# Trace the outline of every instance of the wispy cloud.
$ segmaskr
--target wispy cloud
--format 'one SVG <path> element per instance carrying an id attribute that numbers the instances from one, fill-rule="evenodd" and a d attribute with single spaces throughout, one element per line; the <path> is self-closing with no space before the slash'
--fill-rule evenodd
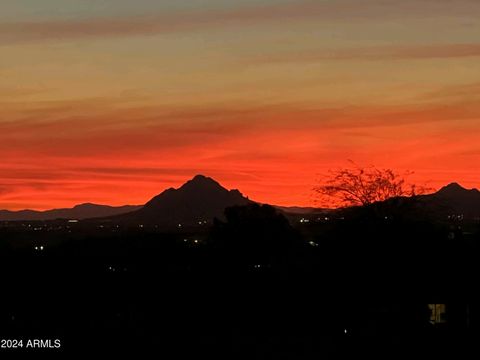
<path id="1" fill-rule="evenodd" d="M 0 43 L 9 43 L 14 42 L 93 37 L 109 37 L 139 35 L 151 35 L 183 31 L 192 31 L 206 28 L 243 23 L 253 23 L 275 19 L 295 18 L 308 16 L 312 16 L 312 10 L 318 10 L 318 6 L 309 1 L 302 1 L 295 4 L 282 4 L 251 7 L 242 7 L 231 10 L 213 11 L 197 11 L 155 14 L 140 16 L 117 18 L 92 18 L 77 20 L 6 23 L 0 24 Z"/>
<path id="2" fill-rule="evenodd" d="M 446 59 L 451 58 L 474 57 L 480 56 L 480 43 L 470 43 L 466 44 L 444 44 L 405 46 L 394 45 L 341 49 L 319 49 L 303 52 L 288 53 L 264 56 L 255 60 L 260 63 L 305 62 L 315 62 L 329 60 L 365 60 L 370 61 L 430 59 Z"/>
<path id="3" fill-rule="evenodd" d="M 474 0 L 439 1 L 427 0 L 405 0 L 401 2 L 394 0 L 377 1 L 373 0 L 359 1 L 355 0 L 317 1 L 305 0 L 286 3 L 243 7 L 239 7 L 229 10 L 202 10 L 183 12 L 152 14 L 140 16 L 109 18 L 89 18 L 78 20 L 56 20 L 33 22 L 18 22 L 0 23 L 0 44 L 95 37 L 113 37 L 161 34 L 182 31 L 194 31 L 222 26 L 241 25 L 247 25 L 275 21 L 281 22 L 309 18 L 324 22 L 347 21 L 363 21 L 392 19 L 417 18 L 429 17 L 437 15 L 469 15 L 480 11 L 480 4 Z"/>
<path id="4" fill-rule="evenodd" d="M 72 108 L 64 115 L 47 111 L 37 112 L 37 116 L 8 122 L 0 122 L 0 151 L 6 156 L 22 153 L 71 158 L 101 154 L 106 157 L 117 156 L 121 154 L 147 154 L 152 152 L 165 154 L 186 149 L 196 149 L 206 143 L 213 147 L 265 133 L 270 134 L 303 131 L 313 132 L 345 130 L 362 130 L 370 132 L 374 129 L 409 125 L 454 123 L 463 121 L 469 122 L 480 117 L 480 107 L 476 102 L 468 103 L 463 102 L 447 104 L 405 104 L 401 106 L 357 106 L 333 108 L 307 108 L 299 106 L 280 104 L 273 106 L 243 108 L 233 107 L 213 107 L 200 109 L 162 108 L 151 107 L 117 110 L 91 115 L 82 114 L 84 102 L 77 110 L 78 116 Z"/>
<path id="5" fill-rule="evenodd" d="M 478 103 L 478 100 L 480 100 L 480 82 L 473 82 L 475 83 L 460 84 L 445 86 L 437 90 L 428 92 L 424 97 L 428 100 L 432 100 L 453 102 L 459 102 Z"/>
<path id="6" fill-rule="evenodd" d="M 386 160 L 391 167 L 407 166 L 417 169 L 430 164 L 441 156 L 441 165 L 453 175 L 453 168 L 462 169 L 477 155 L 473 153 L 461 160 L 457 153 L 477 150 L 475 139 L 477 133 L 480 107 L 474 104 L 432 105 L 421 106 L 412 104 L 399 107 L 376 106 L 306 109 L 289 107 L 240 109 L 236 108 L 184 109 L 157 109 L 158 119 L 149 116 L 145 124 L 144 112 L 153 115 L 155 109 L 135 109 L 122 114 L 115 112 L 72 120 L 65 118 L 40 116 L 42 121 L 28 120 L 0 123 L 0 152 L 3 156 L 0 166 L 0 207 L 20 208 L 39 203 L 38 207 L 68 206 L 85 201 L 119 204 L 126 203 L 140 203 L 167 187 L 178 185 L 196 173 L 202 172 L 217 178 L 228 186 L 237 187 L 258 201 L 292 204 L 306 204 L 310 200 L 298 189 L 310 189 L 312 184 L 306 184 L 317 169 L 331 166 L 347 158 L 366 159 L 381 166 Z M 235 177 L 231 174 L 245 174 L 246 178 Z M 113 127 L 114 121 L 121 121 L 121 126 Z M 258 183 L 250 178 L 253 174 L 259 178 Z M 131 126 L 123 126 L 128 117 Z M 464 124 L 471 124 L 467 132 Z M 425 157 L 429 163 L 422 162 Z"/>

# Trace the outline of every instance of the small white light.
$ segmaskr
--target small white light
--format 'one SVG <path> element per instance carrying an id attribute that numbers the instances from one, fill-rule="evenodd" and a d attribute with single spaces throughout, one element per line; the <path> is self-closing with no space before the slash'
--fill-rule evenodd
<path id="1" fill-rule="evenodd" d="M 348 333 L 347 329 L 344 329 L 344 333 L 347 334 Z"/>

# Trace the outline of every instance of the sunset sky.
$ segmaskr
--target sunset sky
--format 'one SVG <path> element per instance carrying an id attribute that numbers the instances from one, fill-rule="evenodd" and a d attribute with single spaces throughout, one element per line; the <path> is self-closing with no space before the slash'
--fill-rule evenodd
<path id="1" fill-rule="evenodd" d="M 254 200 L 282 205 L 314 205 L 313 187 L 326 170 L 348 165 L 348 158 L 360 164 L 416 171 L 411 180 L 437 188 L 455 180 L 467 187 L 480 187 L 480 1 L 476 0 L 170 0 L 1 0 L 0 13 L 0 209 L 69 207 L 86 201 L 114 205 L 141 204 L 168 187 L 176 187 L 199 172 L 212 177 L 228 188 L 237 188 Z"/>

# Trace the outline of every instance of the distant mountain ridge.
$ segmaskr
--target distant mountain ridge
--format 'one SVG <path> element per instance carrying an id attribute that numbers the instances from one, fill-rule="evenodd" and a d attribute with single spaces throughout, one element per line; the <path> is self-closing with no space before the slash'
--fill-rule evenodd
<path id="1" fill-rule="evenodd" d="M 177 189 L 171 188 L 164 191 L 147 202 L 142 208 L 130 213 L 114 217 L 111 220 L 125 222 L 142 222 L 148 224 L 171 225 L 193 225 L 203 221 L 209 223 L 215 218 L 223 218 L 224 210 L 228 207 L 238 205 L 245 205 L 254 202 L 241 194 L 239 190 L 228 190 L 220 185 L 218 182 L 211 178 L 203 175 L 197 175 Z"/>
<path id="2" fill-rule="evenodd" d="M 442 215 L 453 215 L 462 216 L 466 218 L 473 218 L 480 217 L 480 191 L 477 189 L 467 189 L 456 183 L 451 183 L 435 193 L 426 195 L 422 195 L 418 197 L 430 210 Z"/>
<path id="3" fill-rule="evenodd" d="M 178 188 L 169 188 L 153 198 L 144 205 L 129 205 L 116 207 L 89 203 L 80 204 L 72 208 L 58 209 L 43 211 L 26 210 L 16 211 L 0 210 L 0 221 L 12 221 L 21 220 L 28 221 L 66 219 L 95 219 L 99 218 L 110 221 L 166 225 L 191 224 L 198 224 L 198 222 L 210 222 L 215 218 L 222 218 L 226 207 L 238 205 L 246 205 L 254 202 L 235 189 L 229 191 L 212 178 L 201 175 L 197 175 Z M 451 215 L 462 215 L 467 218 L 480 218 L 480 191 L 476 189 L 466 189 L 457 183 L 451 183 L 434 193 L 414 197 L 424 203 L 428 211 L 440 216 Z M 291 207 L 275 206 L 279 211 L 291 216 L 312 215 L 318 213 L 336 212 L 334 209 L 325 209 L 309 207 Z"/>
<path id="4" fill-rule="evenodd" d="M 60 219 L 76 219 L 81 220 L 89 218 L 97 218 L 116 215 L 126 213 L 137 210 L 143 206 L 129 205 L 114 207 L 115 206 L 102 205 L 90 203 L 78 204 L 72 208 L 65 208 L 42 211 L 28 210 L 13 211 L 5 210 L 0 210 L 0 221 L 42 221 Z"/>

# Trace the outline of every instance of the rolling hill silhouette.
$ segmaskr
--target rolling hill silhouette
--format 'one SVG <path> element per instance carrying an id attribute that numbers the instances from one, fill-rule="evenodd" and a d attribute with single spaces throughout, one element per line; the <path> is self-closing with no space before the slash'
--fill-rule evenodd
<path id="1" fill-rule="evenodd" d="M 419 195 L 411 197 L 394 197 L 381 202 L 377 202 L 367 207 L 377 209 L 382 214 L 396 217 L 399 216 L 421 216 L 419 217 L 427 216 L 431 219 L 443 220 L 447 220 L 449 216 L 454 216 L 460 219 L 473 220 L 480 217 L 480 192 L 476 189 L 467 189 L 456 183 L 452 183 L 431 194 Z M 365 207 L 353 207 L 345 209 L 347 211 L 354 211 L 361 210 Z"/>
<path id="2" fill-rule="evenodd" d="M 245 205 L 253 202 L 245 197 L 237 190 L 228 190 L 211 178 L 201 175 L 197 175 L 177 189 L 171 188 L 164 191 L 147 202 L 142 208 L 127 214 L 113 217 L 112 220 L 122 222 L 154 224 L 165 225 L 193 225 L 206 222 L 210 223 L 215 217 L 219 218 L 223 218 L 225 208 L 236 205 Z"/>
<path id="3" fill-rule="evenodd" d="M 130 212 L 141 208 L 141 206 L 129 205 L 116 207 L 89 203 L 85 203 L 77 205 L 72 208 L 53 209 L 44 211 L 26 210 L 16 211 L 0 210 L 0 221 L 17 221 L 21 220 L 28 221 L 39 221 L 61 219 L 81 219 L 107 217 Z"/>
<path id="4" fill-rule="evenodd" d="M 116 207 L 89 203 L 80 204 L 72 208 L 56 209 L 44 211 L 25 210 L 17 211 L 0 210 L 0 221 L 14 221 L 18 220 L 31 221 L 37 221 L 61 219 L 99 219 L 118 222 L 154 224 L 171 226 L 180 224 L 187 225 L 196 225 L 200 222 L 210 223 L 215 217 L 223 218 L 225 208 L 236 205 L 245 205 L 253 202 L 236 190 L 227 190 L 212 178 L 201 175 L 197 175 L 177 189 L 173 188 L 168 189 L 154 197 L 143 206 L 128 205 Z M 466 189 L 457 183 L 452 183 L 431 194 L 416 196 L 414 200 L 419 200 L 431 214 L 438 216 L 456 215 L 471 219 L 480 217 L 480 191 L 476 189 Z M 335 210 L 300 207 L 288 207 L 274 206 L 287 216 L 298 216 L 326 212 L 335 212 Z M 385 202 L 386 207 L 392 199 Z"/>
<path id="5" fill-rule="evenodd" d="M 471 218 L 480 217 L 480 191 L 476 189 L 467 189 L 456 183 L 452 183 L 442 188 L 437 192 L 432 194 L 419 196 L 419 198 L 423 203 L 427 205 L 428 210 L 429 210 L 443 216 L 448 215 L 455 215 L 459 216 L 462 215 L 466 218 Z"/>

